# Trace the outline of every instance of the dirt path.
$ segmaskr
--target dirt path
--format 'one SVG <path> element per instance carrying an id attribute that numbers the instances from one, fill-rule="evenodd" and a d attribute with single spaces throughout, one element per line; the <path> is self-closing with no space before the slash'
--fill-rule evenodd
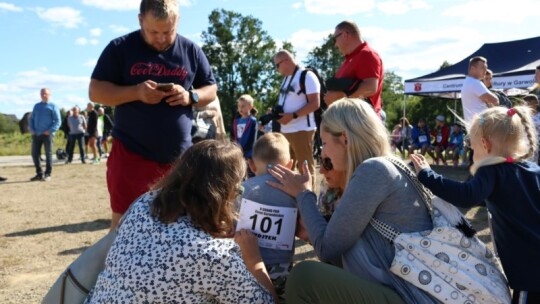
<path id="1" fill-rule="evenodd" d="M 48 182 L 28 182 L 29 178 L 34 175 L 34 167 L 3 167 L 0 174 L 9 179 L 0 185 L 0 303 L 38 303 L 57 277 L 69 263 L 85 249 L 106 234 L 110 216 L 108 204 L 108 195 L 105 182 L 105 164 L 95 165 L 74 164 L 53 166 L 52 180 Z"/>
<path id="2" fill-rule="evenodd" d="M 0 303 L 38 303 L 61 272 L 83 251 L 107 233 L 110 222 L 110 213 L 105 178 L 106 165 L 84 165 L 75 163 L 70 165 L 57 164 L 53 168 L 52 180 L 48 182 L 29 182 L 29 178 L 35 174 L 32 166 L 10 165 L 0 165 L 0 175 L 8 178 L 8 182 L 0 183 Z M 480 208 L 469 211 L 468 215 L 480 232 L 483 240 L 488 240 L 485 209 Z M 297 240 L 295 260 L 314 259 L 314 254 L 310 245 Z"/>

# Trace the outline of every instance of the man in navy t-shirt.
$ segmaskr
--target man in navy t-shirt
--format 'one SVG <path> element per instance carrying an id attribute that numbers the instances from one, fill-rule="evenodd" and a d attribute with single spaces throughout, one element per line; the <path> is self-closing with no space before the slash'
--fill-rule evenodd
<path id="1" fill-rule="evenodd" d="M 107 182 L 111 200 L 112 216 L 111 230 L 115 227 L 121 216 L 138 196 L 146 192 L 153 183 L 167 173 L 175 159 L 191 145 L 191 122 L 193 105 L 204 106 L 216 98 L 217 87 L 208 60 L 200 48 L 194 43 L 176 33 L 179 16 L 179 11 L 176 0 L 142 0 L 138 18 L 141 29 L 111 41 L 100 56 L 91 78 L 89 92 L 91 101 L 110 106 L 115 106 L 115 124 L 112 134 L 114 138 L 112 151 L 107 162 Z M 172 83 L 174 86 L 159 86 L 158 83 Z"/>

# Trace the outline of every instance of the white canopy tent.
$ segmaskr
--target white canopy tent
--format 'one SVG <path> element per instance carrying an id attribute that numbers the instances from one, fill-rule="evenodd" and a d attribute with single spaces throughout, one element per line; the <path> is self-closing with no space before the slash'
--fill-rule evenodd
<path id="1" fill-rule="evenodd" d="M 540 64 L 540 36 L 527 39 L 496 43 L 491 43 L 485 44 L 475 52 L 461 61 L 451 66 L 442 69 L 433 73 L 409 80 L 405 80 L 405 94 L 416 95 L 428 95 L 452 98 L 459 98 L 462 85 L 468 71 L 468 65 L 470 58 L 477 56 L 482 56 L 487 58 L 489 68 L 494 72 L 493 83 L 493 89 L 526 89 L 534 84 L 534 76 L 536 67 Z"/>

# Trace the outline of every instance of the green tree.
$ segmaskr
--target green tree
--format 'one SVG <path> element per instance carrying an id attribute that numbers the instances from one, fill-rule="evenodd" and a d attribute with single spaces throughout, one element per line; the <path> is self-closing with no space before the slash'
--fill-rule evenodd
<path id="1" fill-rule="evenodd" d="M 279 78 L 273 66 L 273 56 L 277 49 L 274 41 L 262 28 L 262 22 L 251 16 L 244 16 L 236 12 L 216 9 L 209 16 L 209 28 L 201 34 L 204 44 L 202 48 L 208 58 L 218 85 L 218 91 L 226 127 L 229 127 L 236 109 L 236 99 L 243 94 L 250 94 L 257 100 L 265 104 L 270 103 L 270 99 L 276 96 L 275 92 L 279 84 Z"/>
<path id="2" fill-rule="evenodd" d="M 343 57 L 337 48 L 334 47 L 333 39 L 333 35 L 329 34 L 325 39 L 322 45 L 313 49 L 313 50 L 309 52 L 307 58 L 304 63 L 311 66 L 315 67 L 320 73 L 322 77 L 327 78 L 334 76 L 343 61 Z"/>
<path id="3" fill-rule="evenodd" d="M 13 115 L 9 115 L 1 114 L 0 112 L 0 133 L 10 133 L 14 132 L 19 129 L 17 119 Z"/>
<path id="4" fill-rule="evenodd" d="M 383 108 L 386 114 L 386 120 L 387 128 L 392 128 L 398 121 L 403 115 L 403 100 L 404 88 L 403 81 L 402 77 L 396 74 L 392 71 L 388 71 L 384 73 L 383 87 L 381 97 L 383 101 Z"/>
<path id="5" fill-rule="evenodd" d="M 452 64 L 445 60 L 441 65 L 439 68 L 439 70 L 441 70 L 448 67 L 452 66 Z"/>

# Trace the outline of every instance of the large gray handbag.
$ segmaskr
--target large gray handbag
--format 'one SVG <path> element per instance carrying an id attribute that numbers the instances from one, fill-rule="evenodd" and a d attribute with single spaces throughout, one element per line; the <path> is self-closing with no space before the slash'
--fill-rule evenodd
<path id="1" fill-rule="evenodd" d="M 46 304 L 83 303 L 87 296 L 90 290 L 96 283 L 99 274 L 104 268 L 104 263 L 109 250 L 117 235 L 116 231 L 111 231 L 95 244 L 86 250 L 63 272 L 50 289 L 42 301 L 42 304 Z"/>
<path id="2" fill-rule="evenodd" d="M 74 262 L 72 262 L 56 281 L 42 300 L 42 304 L 82 304 L 87 297 L 89 292 L 95 285 L 100 272 L 104 270 L 104 263 L 110 248 L 115 239 L 117 234 L 117 230 L 120 226 L 123 220 L 135 204 L 134 202 L 121 219 L 116 229 L 110 232 L 89 248 L 84 251 Z"/>

